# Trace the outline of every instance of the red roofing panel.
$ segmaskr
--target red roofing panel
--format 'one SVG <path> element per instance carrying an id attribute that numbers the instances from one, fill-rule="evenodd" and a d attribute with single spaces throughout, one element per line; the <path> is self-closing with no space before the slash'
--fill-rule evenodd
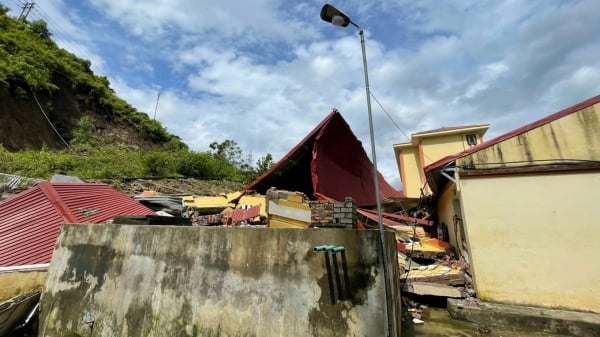
<path id="1" fill-rule="evenodd" d="M 42 182 L 36 186 L 1 202 L 0 207 L 0 266 L 12 266 L 45 263 L 50 262 L 56 239 L 60 231 L 61 223 L 104 223 L 117 215 L 151 215 L 155 213 L 134 200 L 104 184 L 74 183 L 56 183 Z"/>
<path id="2" fill-rule="evenodd" d="M 361 209 L 357 209 L 357 212 L 362 215 L 378 223 L 379 222 L 379 218 L 377 214 L 373 214 L 373 213 L 367 210 Z M 382 217 L 383 224 L 387 227 L 400 226 L 404 225 L 405 224 L 401 223 Z"/>
<path id="3" fill-rule="evenodd" d="M 319 133 L 323 126 L 329 122 L 329 121 L 334 115 L 339 113 L 335 109 L 322 121 L 301 141 L 293 148 L 281 159 L 273 165 L 265 172 L 245 187 L 245 190 L 250 190 L 254 188 L 263 180 L 272 174 L 291 158 L 294 154 L 304 147 Z"/>
<path id="4" fill-rule="evenodd" d="M 589 99 L 553 114 L 541 119 L 521 127 L 473 147 L 465 151 L 453 155 L 447 156 L 425 167 L 424 171 L 429 172 L 446 165 L 456 160 L 497 144 L 503 141 L 520 135 L 531 130 L 539 127 L 586 108 L 595 104 L 600 103 L 600 95 L 598 95 Z"/>
<path id="5" fill-rule="evenodd" d="M 336 200 L 342 200 L 346 197 L 353 197 L 359 206 L 376 205 L 375 194 L 375 185 L 373 177 L 373 165 L 363 148 L 361 142 L 353 133 L 349 126 L 338 112 L 330 118 L 327 123 L 323 125 L 314 142 L 313 149 L 313 156 L 311 169 L 314 193 L 327 196 Z M 390 198 L 403 198 L 402 194 L 389 185 L 382 175 L 378 172 L 379 195 L 382 200 Z"/>
<path id="6" fill-rule="evenodd" d="M 353 197 L 359 206 L 375 205 L 375 185 L 373 179 L 373 166 L 361 144 L 339 112 L 335 110 L 328 116 L 285 156 L 268 170 L 244 189 L 255 189 L 262 193 L 272 186 L 279 189 L 299 191 L 317 197 L 326 197 L 336 200 L 342 200 L 346 197 Z M 397 191 L 387 183 L 381 174 L 378 174 L 378 181 L 381 199 L 402 198 L 403 194 Z"/>

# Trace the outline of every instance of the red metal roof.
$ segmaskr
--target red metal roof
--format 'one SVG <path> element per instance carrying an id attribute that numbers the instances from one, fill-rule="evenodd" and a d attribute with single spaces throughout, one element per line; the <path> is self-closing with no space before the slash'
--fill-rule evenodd
<path id="1" fill-rule="evenodd" d="M 362 146 L 362 144 L 353 133 L 349 126 L 337 110 L 333 110 L 328 116 L 285 156 L 268 170 L 245 188 L 246 190 L 253 189 L 264 194 L 268 188 L 275 187 L 279 189 L 303 192 L 307 195 L 317 197 L 323 196 L 335 200 L 342 200 L 346 197 L 353 197 L 359 206 L 375 205 L 375 185 L 373 179 L 373 166 Z M 381 199 L 403 198 L 403 194 L 397 191 L 387 183 L 380 173 L 378 179 Z"/>
<path id="2" fill-rule="evenodd" d="M 0 266 L 13 266 L 46 263 L 50 262 L 56 239 L 59 233 L 61 224 L 66 223 L 104 223 L 117 215 L 152 215 L 154 212 L 126 195 L 119 192 L 105 184 L 77 183 L 58 183 L 42 182 L 34 187 L 5 200 L 0 203 Z"/>
<path id="3" fill-rule="evenodd" d="M 521 127 L 473 147 L 465 151 L 453 155 L 447 156 L 425 167 L 424 171 L 429 172 L 446 165 L 456 160 L 497 144 L 511 138 L 518 136 L 536 128 L 554 121 L 571 114 L 600 102 L 600 95 L 598 95 L 589 99 L 536 121 Z"/>

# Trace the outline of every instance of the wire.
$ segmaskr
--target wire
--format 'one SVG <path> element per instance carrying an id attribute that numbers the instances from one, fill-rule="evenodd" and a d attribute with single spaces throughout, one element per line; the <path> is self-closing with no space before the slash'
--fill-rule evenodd
<path id="1" fill-rule="evenodd" d="M 72 35 L 70 34 L 63 29 L 60 24 L 56 24 L 55 21 L 48 19 L 52 17 L 42 10 L 39 5 L 33 9 L 32 15 L 36 16 L 40 19 L 46 22 L 49 28 L 52 32 L 52 35 L 56 38 L 53 40 L 59 39 L 65 48 L 62 48 L 79 57 L 82 57 L 82 55 L 87 55 L 76 45 L 80 44 L 75 40 L 69 37 Z"/>
<path id="2" fill-rule="evenodd" d="M 407 133 L 403 131 L 400 127 L 382 105 L 372 92 L 373 91 L 369 90 L 370 95 L 372 96 L 375 101 L 390 120 L 403 135 L 407 138 L 409 142 L 411 141 L 411 137 L 407 135 Z M 432 163 L 436 161 L 432 160 L 423 150 L 423 155 Z"/>
<path id="3" fill-rule="evenodd" d="M 411 139 L 411 137 L 407 135 L 407 133 L 403 131 L 400 127 L 386 110 L 372 92 L 373 91 L 369 91 L 370 94 L 382 110 L 387 116 L 390 120 L 396 127 L 397 129 L 401 131 L 401 132 L 408 140 L 409 142 Z"/>
<path id="4" fill-rule="evenodd" d="M 414 250 L 414 245 L 415 247 L 414 241 L 411 245 L 411 250 L 409 255 L 407 255 L 408 257 L 408 266 L 404 280 L 401 283 L 400 288 L 402 288 L 407 282 L 410 273 L 412 261 L 412 257 Z M 424 191 L 425 185 L 426 187 L 427 183 L 424 183 L 423 187 L 420 188 L 420 196 L 419 201 L 416 208 L 418 212 L 421 207 L 422 203 L 425 197 Z M 417 222 L 415 216 L 415 220 L 412 225 L 413 229 L 413 238 L 416 237 L 416 228 Z"/>
<path id="5" fill-rule="evenodd" d="M 71 149 L 71 147 L 70 146 L 61 135 L 57 129 L 55 127 L 49 118 L 44 111 L 36 96 L 34 92 L 30 86 L 30 90 L 32 94 L 37 105 L 44 116 L 52 128 L 61 140 L 70 151 Z"/>

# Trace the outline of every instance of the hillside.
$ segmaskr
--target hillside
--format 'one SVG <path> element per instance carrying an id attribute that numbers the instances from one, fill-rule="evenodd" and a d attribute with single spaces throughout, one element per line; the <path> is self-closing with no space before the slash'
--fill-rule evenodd
<path id="1" fill-rule="evenodd" d="M 0 142 L 6 150 L 13 151 L 29 149 L 36 150 L 45 146 L 50 149 L 64 149 L 66 146 L 61 137 L 69 144 L 74 136 L 74 132 L 84 115 L 91 122 L 93 137 L 106 144 L 123 144 L 130 148 L 148 149 L 153 148 L 187 148 L 178 137 L 171 134 L 158 122 L 149 118 L 147 114 L 138 111 L 115 94 L 106 78 L 93 74 L 90 62 L 79 58 L 65 50 L 57 47 L 44 21 L 24 23 L 6 15 L 6 9 L 0 5 Z"/>

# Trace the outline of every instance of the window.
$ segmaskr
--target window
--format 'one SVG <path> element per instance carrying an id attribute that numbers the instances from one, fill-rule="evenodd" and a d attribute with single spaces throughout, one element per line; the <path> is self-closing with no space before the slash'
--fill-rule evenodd
<path id="1" fill-rule="evenodd" d="M 470 134 L 466 135 L 466 141 L 469 146 L 473 146 L 477 145 L 477 138 L 475 134 Z"/>

